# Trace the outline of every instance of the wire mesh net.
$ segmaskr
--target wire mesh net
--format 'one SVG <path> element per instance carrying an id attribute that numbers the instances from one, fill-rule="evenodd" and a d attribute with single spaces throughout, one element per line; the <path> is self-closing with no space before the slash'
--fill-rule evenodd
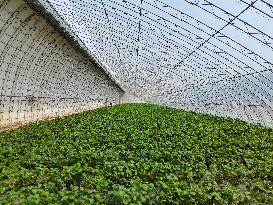
<path id="1" fill-rule="evenodd" d="M 202 112 L 232 117 L 237 117 L 249 121 L 269 125 L 273 123 L 273 43 L 273 2 L 262 0 L 232 0 L 228 1 L 196 0 L 94 0 L 38 0 L 46 9 L 55 16 L 61 27 L 69 31 L 70 35 L 75 35 L 77 39 L 94 57 L 120 84 L 125 91 L 133 93 L 146 101 Z"/>

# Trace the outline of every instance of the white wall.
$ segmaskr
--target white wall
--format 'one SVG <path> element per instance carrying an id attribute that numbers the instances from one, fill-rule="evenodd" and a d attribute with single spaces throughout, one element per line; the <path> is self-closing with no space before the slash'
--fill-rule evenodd
<path id="1" fill-rule="evenodd" d="M 40 15 L 36 13 L 30 8 L 26 4 L 23 0 L 0 0 L 0 96 L 0 127 L 8 126 L 13 124 L 29 122 L 49 117 L 62 115 L 74 112 L 104 105 L 106 101 L 108 102 L 118 103 L 122 92 L 118 87 L 102 70 L 98 68 L 57 31 Z"/>

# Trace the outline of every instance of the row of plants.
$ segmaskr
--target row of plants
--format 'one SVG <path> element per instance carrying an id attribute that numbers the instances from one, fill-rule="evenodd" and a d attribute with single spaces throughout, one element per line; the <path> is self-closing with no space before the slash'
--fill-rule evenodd
<path id="1" fill-rule="evenodd" d="M 45 122 L 34 123 L 16 130 L 0 133 L 0 204 L 263 204 L 273 204 L 273 133 L 272 129 L 246 123 L 240 120 L 228 119 L 150 104 L 127 104 L 99 109 Z"/>

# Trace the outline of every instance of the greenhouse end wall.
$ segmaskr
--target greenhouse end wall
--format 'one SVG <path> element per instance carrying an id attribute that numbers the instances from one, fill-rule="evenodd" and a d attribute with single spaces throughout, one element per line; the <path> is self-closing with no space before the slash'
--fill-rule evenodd
<path id="1" fill-rule="evenodd" d="M 1 29 L 0 41 L 0 129 L 2 127 L 29 122 L 51 117 L 56 117 L 101 106 L 111 102 L 114 104 L 118 103 L 123 92 L 109 77 L 88 58 L 81 53 L 70 41 L 65 38 L 49 23 L 39 14 L 37 13 L 22 0 L 0 0 L 0 31 Z"/>

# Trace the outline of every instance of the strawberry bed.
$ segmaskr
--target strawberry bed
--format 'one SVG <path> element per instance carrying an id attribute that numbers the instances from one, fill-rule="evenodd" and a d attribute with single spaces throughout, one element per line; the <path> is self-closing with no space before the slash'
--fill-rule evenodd
<path id="1" fill-rule="evenodd" d="M 272 129 L 246 123 L 240 120 L 228 119 L 155 105 L 143 104 L 125 104 L 81 113 L 50 121 L 31 124 L 16 130 L 0 133 L 0 204 L 259 204 L 264 203 L 273 205 L 273 133 Z"/>

